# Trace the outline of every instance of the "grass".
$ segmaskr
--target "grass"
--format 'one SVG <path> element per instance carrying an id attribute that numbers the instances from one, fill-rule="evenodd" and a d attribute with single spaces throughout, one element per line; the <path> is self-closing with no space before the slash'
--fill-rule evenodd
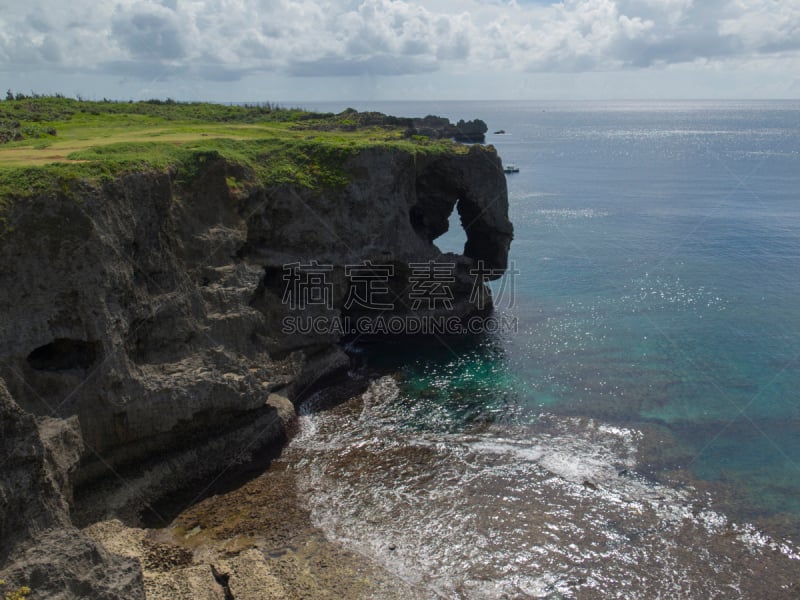
<path id="1" fill-rule="evenodd" d="M 173 173 L 177 183 L 189 186 L 209 160 L 223 160 L 246 168 L 263 186 L 294 185 L 315 189 L 345 186 L 351 178 L 345 167 L 348 158 L 370 148 L 395 149 L 415 156 L 466 153 L 469 147 L 446 140 L 407 134 L 410 120 L 348 110 L 336 115 L 279 108 L 271 105 L 233 106 L 205 103 L 178 103 L 170 101 L 124 102 L 90 102 L 58 97 L 37 97 L 0 101 L 0 239 L 9 231 L 8 212 L 15 201 L 36 196 L 47 196 L 79 199 L 85 186 L 97 186 L 130 172 L 156 171 Z M 240 189 L 248 182 L 228 180 L 230 189 Z"/>
<path id="2" fill-rule="evenodd" d="M 14 199 L 50 192 L 66 191 L 76 182 L 98 183 L 131 171 L 175 169 L 179 181 L 190 183 L 206 160 L 217 157 L 249 167 L 264 185 L 293 184 L 311 188 L 344 185 L 349 180 L 343 166 L 347 158 L 367 148 L 389 147 L 415 154 L 431 154 L 465 152 L 467 148 L 449 141 L 406 135 L 407 120 L 371 113 L 358 113 L 349 109 L 337 115 L 306 112 L 299 109 L 283 109 L 271 105 L 233 106 L 205 103 L 178 103 L 170 101 L 124 102 L 88 102 L 59 97 L 37 97 L 0 101 L 0 141 L 9 140 L 0 144 L 0 221 L 5 207 Z"/>

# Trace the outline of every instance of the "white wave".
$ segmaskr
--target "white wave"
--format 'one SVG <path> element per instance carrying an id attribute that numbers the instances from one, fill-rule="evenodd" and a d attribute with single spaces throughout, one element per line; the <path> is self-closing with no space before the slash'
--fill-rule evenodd
<path id="1" fill-rule="evenodd" d="M 675 490 L 634 474 L 640 431 L 585 419 L 542 414 L 536 427 L 490 428 L 479 433 L 443 433 L 400 430 L 396 426 L 398 388 L 393 378 L 380 378 L 362 397 L 333 410 L 303 416 L 303 427 L 314 433 L 297 437 L 289 448 L 297 452 L 295 468 L 315 524 L 333 539 L 382 563 L 387 569 L 438 598 L 540 598 L 605 597 L 612 588 L 616 597 L 742 597 L 745 582 L 735 561 L 761 552 L 780 553 L 797 561 L 798 550 L 760 535 L 753 527 L 732 526 L 724 516 L 707 509 L 687 490 Z"/>

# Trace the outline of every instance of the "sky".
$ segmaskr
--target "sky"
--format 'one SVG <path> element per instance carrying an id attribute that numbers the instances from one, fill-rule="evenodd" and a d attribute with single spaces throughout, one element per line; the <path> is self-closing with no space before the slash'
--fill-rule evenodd
<path id="1" fill-rule="evenodd" d="M 800 0 L 484 0 L 96 0 L 0 0 L 0 88 L 17 92 L 58 93 L 90 99 L 132 99 L 165 98 L 230 102 L 376 100 L 410 100 L 772 98 L 800 98 Z"/>

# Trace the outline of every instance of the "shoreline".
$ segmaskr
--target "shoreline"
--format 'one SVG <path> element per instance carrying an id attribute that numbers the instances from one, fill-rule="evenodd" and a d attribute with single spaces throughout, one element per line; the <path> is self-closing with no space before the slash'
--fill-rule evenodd
<path id="1" fill-rule="evenodd" d="M 287 429 L 288 434 L 282 444 L 278 441 L 256 461 L 234 466 L 225 474 L 209 484 L 198 481 L 194 486 L 165 495 L 150 506 L 140 507 L 139 514 L 126 524 L 117 519 L 96 522 L 83 528 L 83 532 L 113 553 L 138 560 L 142 566 L 147 600 L 266 600 L 271 599 L 304 600 L 327 599 L 357 600 L 372 598 L 405 600 L 425 593 L 388 571 L 377 562 L 326 537 L 323 531 L 312 523 L 311 512 L 304 504 L 293 465 L 282 458 L 294 435 L 299 434 L 299 422 L 296 418 Z M 325 410 L 350 401 L 365 391 L 369 381 L 351 377 L 331 382 L 317 391 L 324 400 L 315 407 Z M 162 527 L 156 526 L 152 513 L 169 523 Z M 205 488 L 198 496 L 197 487 Z"/>
<path id="2" fill-rule="evenodd" d="M 128 528 L 118 521 L 99 522 L 83 530 L 113 553 L 140 559 L 143 569 L 147 600 L 241 599 L 256 600 L 282 598 L 293 599 L 339 598 L 350 600 L 374 597 L 402 599 L 415 596 L 412 588 L 368 558 L 347 550 L 339 543 L 326 539 L 322 531 L 312 525 L 309 511 L 301 506 L 293 476 L 284 466 L 273 464 L 262 474 L 236 490 L 207 498 L 189 508 L 167 527 L 162 529 Z"/>
<path id="3" fill-rule="evenodd" d="M 139 561 L 110 554 L 79 530 L 94 522 L 117 518 L 134 525 L 139 508 L 201 478 L 213 478 L 233 464 L 246 464 L 285 433 L 285 421 L 295 417 L 295 405 L 326 376 L 350 369 L 350 360 L 340 348 L 344 332 L 284 329 L 285 319 L 294 315 L 378 317 L 373 307 L 403 315 L 420 300 L 412 297 L 414 278 L 433 279 L 439 263 L 453 275 L 449 315 L 466 318 L 490 305 L 486 283 L 504 273 L 513 234 L 501 158 L 492 146 L 459 144 L 443 137 L 451 126 L 431 137 L 416 134 L 415 122 L 374 113 L 315 114 L 269 107 L 232 107 L 206 104 L 82 102 L 56 97 L 36 97 L 3 104 L 21 124 L 47 119 L 59 133 L 52 143 L 80 134 L 80 148 L 69 148 L 73 161 L 51 165 L 27 164 L 25 152 L 0 177 L 0 288 L 0 411 L 7 468 L 0 472 L 0 496 L 5 499 L 0 521 L 0 577 L 10 586 L 28 585 L 43 597 L 131 599 L 144 596 Z M 444 255 L 432 241 L 447 229 L 453 211 L 466 218 L 464 254 Z M 374 265 L 386 290 L 351 306 L 352 292 L 375 278 L 362 272 Z M 436 303 L 429 302 L 416 313 L 425 318 L 438 316 Z M 7 150 L 12 154 L 39 142 L 23 140 Z M 164 137 L 150 140 L 151 125 L 163 128 Z M 429 272 L 420 276 L 411 265 L 424 265 Z"/>
<path id="4" fill-rule="evenodd" d="M 325 487 L 324 480 L 340 480 L 352 487 L 362 476 L 367 486 L 382 471 L 400 473 L 411 462 L 437 454 L 430 448 L 396 448 L 385 455 L 378 444 L 377 465 L 364 463 L 372 451 L 361 448 L 367 438 L 356 435 L 351 449 L 333 446 L 331 459 L 315 464 L 329 440 L 325 430 L 348 422 L 357 432 L 360 420 L 382 402 L 375 394 L 383 378 L 370 376 L 323 388 L 310 402 L 314 422 L 295 429 L 296 435 L 259 474 L 251 464 L 250 478 L 204 498 L 182 511 L 164 528 L 130 529 L 117 522 L 98 523 L 83 530 L 110 551 L 141 560 L 148 600 L 203 598 L 214 600 L 277 598 L 405 599 L 438 596 L 449 584 L 430 573 L 422 572 L 419 586 L 411 584 L 398 574 L 408 570 L 411 547 L 403 534 L 396 540 L 381 534 L 382 522 L 376 523 L 375 534 L 383 539 L 381 552 L 371 557 L 358 551 L 369 547 L 369 542 L 357 533 L 370 529 L 375 507 L 364 506 L 363 524 L 353 531 L 330 523 L 315 523 L 314 510 L 337 511 L 337 492 Z M 790 557 L 768 557 L 770 542 L 759 528 L 725 519 L 719 523 L 711 506 L 702 502 L 703 490 L 688 494 L 666 484 L 638 482 L 638 468 L 631 466 L 633 472 L 602 479 L 564 479 L 557 489 L 570 489 L 586 514 L 604 514 L 607 497 L 628 496 L 640 488 L 646 496 L 627 500 L 642 516 L 641 532 L 633 521 L 620 527 L 634 537 L 666 527 L 666 537 L 680 544 L 669 552 L 695 576 L 712 574 L 707 565 L 691 557 L 696 544 L 680 547 L 700 534 L 713 554 L 725 560 L 741 561 L 742 568 L 754 575 L 757 568 L 773 574 L 782 589 L 773 593 L 791 593 L 794 589 L 787 580 Z M 557 495 L 533 510 L 534 522 L 548 523 L 549 502 L 560 502 Z M 617 498 L 605 518 L 628 520 Z M 594 597 L 598 590 L 584 587 L 578 578 L 568 591 Z M 752 575 L 739 582 L 745 589 L 767 591 Z M 433 542 L 423 535 L 416 540 L 420 550 Z M 639 573 L 639 585 L 649 586 L 646 569 Z M 431 475 L 425 468 L 411 477 L 428 480 Z M 323 480 L 308 476 L 321 467 Z M 481 432 L 466 434 L 466 439 L 479 439 Z M 392 485 L 408 486 L 403 478 Z M 509 561 L 519 549 L 510 548 Z M 473 590 L 482 599 L 486 590 Z M 391 568 L 392 561 L 397 560 L 397 570 Z"/>

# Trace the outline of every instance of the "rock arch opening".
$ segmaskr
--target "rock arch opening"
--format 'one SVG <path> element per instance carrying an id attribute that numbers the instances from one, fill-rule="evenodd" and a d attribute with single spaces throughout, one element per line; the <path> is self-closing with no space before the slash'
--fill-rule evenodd
<path id="1" fill-rule="evenodd" d="M 432 240 L 442 253 L 453 253 L 461 255 L 465 253 L 465 249 L 467 242 L 467 236 L 458 210 L 454 208 L 449 216 L 447 221 L 448 225 L 447 230 L 438 237 Z"/>
<path id="2" fill-rule="evenodd" d="M 507 266 L 508 253 L 513 233 L 513 227 L 508 219 L 508 207 L 507 190 L 501 165 L 496 155 L 475 147 L 471 147 L 468 160 L 455 162 L 443 160 L 427 165 L 418 175 L 416 181 L 416 202 L 410 211 L 410 223 L 419 236 L 431 243 L 435 241 L 440 250 L 456 252 L 476 261 L 482 261 L 487 268 L 497 272 L 497 277 Z M 459 237 L 462 231 L 465 237 L 439 239 L 446 233 Z M 463 246 L 457 247 L 463 239 Z"/>

